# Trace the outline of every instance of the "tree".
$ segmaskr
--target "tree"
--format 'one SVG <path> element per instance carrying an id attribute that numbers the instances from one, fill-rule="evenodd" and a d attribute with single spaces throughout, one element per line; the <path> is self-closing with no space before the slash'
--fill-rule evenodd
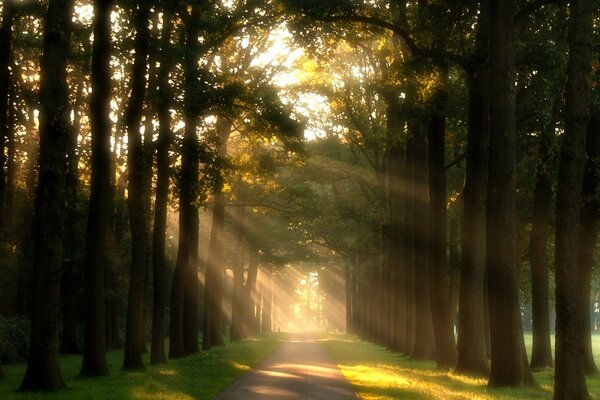
<path id="1" fill-rule="evenodd" d="M 215 189 L 213 205 L 213 215 L 206 272 L 205 277 L 203 339 L 203 349 L 208 349 L 212 346 L 223 346 L 223 317 L 222 302 L 224 282 L 225 261 L 223 252 L 225 215 L 225 198 L 221 186 Z M 232 122 L 226 117 L 221 116 L 217 118 L 216 127 L 218 138 L 219 155 L 224 158 L 227 153 L 227 144 L 232 128 Z"/>
<path id="2" fill-rule="evenodd" d="M 161 63 L 158 75 L 157 111 L 159 122 L 159 136 L 156 148 L 156 160 L 157 178 L 152 252 L 153 274 L 153 309 L 152 330 L 151 363 L 156 364 L 165 363 L 166 359 L 164 346 L 165 326 L 166 291 L 166 259 L 165 254 L 168 198 L 169 190 L 170 165 L 169 152 L 173 140 L 171 129 L 171 118 L 170 111 L 172 94 L 169 83 L 169 74 L 173 67 L 173 59 L 171 55 L 172 14 L 167 1 L 162 0 L 163 14 L 163 25 L 161 43 Z"/>
<path id="3" fill-rule="evenodd" d="M 0 60 L 0 99 L 2 99 L 0 103 L 0 204 L 0 227 L 3 227 L 6 216 L 5 209 L 7 178 L 5 148 L 8 143 L 9 132 L 11 128 L 9 126 L 9 110 L 12 97 L 8 95 L 11 82 L 10 66 L 12 58 L 12 32 L 15 6 L 12 0 L 4 1 L 2 20 L 2 24 L 0 27 L 0 52 L 4 55 Z"/>
<path id="4" fill-rule="evenodd" d="M 111 159 L 110 141 L 111 137 L 110 106 L 110 63 L 111 23 L 110 19 L 112 4 L 112 0 L 97 0 L 95 4 L 94 17 L 94 41 L 92 53 L 92 89 L 90 109 L 92 136 L 92 169 L 86 247 L 85 288 L 85 340 L 81 375 L 108 375 L 108 368 L 106 358 L 104 281 L 109 220 L 109 206 Z"/>
<path id="5" fill-rule="evenodd" d="M 585 361 L 582 356 L 583 344 L 581 339 L 583 326 L 582 309 L 587 302 L 581 290 L 583 275 L 579 242 L 581 233 L 580 226 L 580 211 L 585 162 L 586 131 L 589 115 L 590 84 L 592 40 L 592 2 L 588 0 L 570 2 L 569 33 L 569 55 L 567 67 L 567 80 L 565 88 L 565 131 L 562 139 L 557 190 L 555 252 L 556 286 L 556 358 L 554 399 L 589 399 L 585 378 Z"/>
<path id="6" fill-rule="evenodd" d="M 127 206 L 129 213 L 132 240 L 130 273 L 123 369 L 138 369 L 143 367 L 142 355 L 145 282 L 149 253 L 149 233 L 147 228 L 148 214 L 146 207 L 147 201 L 144 195 L 144 187 L 149 169 L 144 156 L 143 146 L 140 129 L 146 83 L 147 61 L 149 46 L 149 36 L 148 25 L 150 10 L 150 2 L 146 0 L 139 3 L 134 18 L 134 23 L 136 31 L 134 46 L 135 53 L 131 79 L 131 92 L 125 118 L 126 120 L 128 144 L 127 156 L 129 173 Z"/>
<path id="7" fill-rule="evenodd" d="M 550 337 L 549 283 L 549 276 L 547 251 L 552 212 L 553 189 L 550 175 L 552 170 L 548 162 L 551 157 L 551 148 L 554 132 L 554 123 L 550 125 L 539 137 L 538 161 L 534 193 L 534 210 L 530 243 L 530 258 L 532 278 L 532 323 L 533 337 L 531 361 L 531 369 L 553 368 L 553 364 Z"/>
<path id="8" fill-rule="evenodd" d="M 446 247 L 447 217 L 447 192 L 445 154 L 447 99 L 448 95 L 446 87 L 447 73 L 447 68 L 443 67 L 438 70 L 440 82 L 433 95 L 428 130 L 429 164 L 430 228 L 430 268 L 430 287 L 433 324 L 436 347 L 436 360 L 439 368 L 451 368 L 455 366 L 457 359 L 457 353 L 454 335 L 454 325 L 450 293 L 448 264 Z"/>
<path id="9" fill-rule="evenodd" d="M 526 357 L 521 325 L 518 272 L 516 263 L 515 230 L 516 134 L 515 116 L 514 15 L 514 1 L 494 1 L 490 3 L 489 47 L 490 77 L 490 125 L 489 170 L 487 193 L 486 261 L 490 314 L 491 350 L 491 368 L 489 386 L 497 386 L 526 385 L 534 382 Z"/>
<path id="10" fill-rule="evenodd" d="M 44 24 L 43 51 L 41 62 L 40 91 L 40 130 L 39 175 L 35 200 L 34 261 L 34 279 L 29 362 L 20 389 L 26 391 L 50 390 L 65 387 L 58 361 L 58 333 L 59 329 L 60 285 L 65 214 L 63 205 L 66 199 L 65 187 L 66 181 L 69 135 L 73 134 L 69 125 L 69 106 L 67 76 L 67 58 L 69 53 L 71 20 L 73 11 L 73 2 L 69 0 L 49 0 Z"/>
<path id="11" fill-rule="evenodd" d="M 466 70 L 466 84 L 468 93 L 467 132 L 465 179 L 463 194 L 463 213 L 461 247 L 462 252 L 459 300 L 458 335 L 457 342 L 458 354 L 456 372 L 487 376 L 489 368 L 486 340 L 485 319 L 487 314 L 484 292 L 486 228 L 486 192 L 488 176 L 489 110 L 489 73 L 486 61 L 488 54 L 488 37 L 487 28 L 488 11 L 484 1 L 482 6 L 477 25 L 476 38 L 476 48 L 474 52 L 472 66 Z"/>

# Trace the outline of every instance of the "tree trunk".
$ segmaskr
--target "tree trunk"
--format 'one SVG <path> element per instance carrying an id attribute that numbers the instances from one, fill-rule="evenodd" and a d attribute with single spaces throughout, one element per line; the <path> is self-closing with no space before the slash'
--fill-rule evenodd
<path id="1" fill-rule="evenodd" d="M 595 253 L 600 225 L 600 201 L 597 194 L 600 181 L 598 169 L 598 161 L 600 157 L 600 111 L 593 110 L 587 129 L 587 141 L 586 145 L 587 155 L 587 162 L 583 179 L 582 194 L 583 205 L 580 218 L 581 222 L 579 248 L 580 265 L 581 271 L 578 291 L 581 295 L 581 305 L 577 311 L 581 313 L 582 322 L 581 337 L 581 345 L 583 349 L 584 366 L 586 374 L 594 374 L 598 372 L 592 351 L 590 305 L 592 275 Z"/>
<path id="2" fill-rule="evenodd" d="M 418 117 L 413 121 L 414 147 L 414 180 L 415 184 L 414 213 L 414 228 L 415 240 L 414 244 L 415 258 L 415 342 L 412 357 L 418 359 L 432 359 L 436 353 L 432 317 L 432 310 L 430 290 L 429 253 L 430 240 L 429 235 L 429 201 L 428 178 L 428 158 L 427 127 L 425 121 Z"/>
<path id="3" fill-rule="evenodd" d="M 236 212 L 235 227 L 235 235 L 238 248 L 234 251 L 233 272 L 232 303 L 232 313 L 230 335 L 230 341 L 235 342 L 241 340 L 244 336 L 244 319 L 245 315 L 244 311 L 245 307 L 248 303 L 245 298 L 244 281 L 244 235 L 246 214 L 244 207 L 238 207 Z"/>
<path id="4" fill-rule="evenodd" d="M 77 135 L 81 129 L 81 119 L 82 115 L 80 107 L 84 101 L 83 92 L 84 81 L 80 79 L 77 86 L 75 101 L 72 111 L 74 116 L 72 129 L 73 133 L 70 137 L 68 160 L 68 169 L 66 181 L 66 191 L 67 195 L 65 237 L 63 264 L 63 273 L 61 282 L 62 312 L 62 329 L 61 352 L 68 354 L 80 354 L 81 350 L 77 335 L 77 322 L 80 312 L 80 298 L 77 294 L 76 268 L 81 267 L 75 263 L 76 252 L 80 249 L 81 244 L 77 229 L 77 224 L 80 217 L 77 207 L 78 200 L 79 182 L 78 170 L 79 158 L 77 150 Z"/>
<path id="5" fill-rule="evenodd" d="M 269 264 L 262 269 L 263 274 L 265 277 L 263 296 L 262 318 L 261 321 L 261 332 L 272 332 L 272 309 L 273 293 L 272 289 L 273 271 L 273 266 Z M 318 321 L 318 308 L 316 312 L 317 316 Z"/>
<path id="6" fill-rule="evenodd" d="M 219 187 L 214 195 L 213 216 L 205 281 L 205 296 L 204 300 L 205 316 L 204 331 L 206 336 L 206 330 L 210 329 L 209 341 L 206 344 L 203 340 L 203 349 L 213 346 L 220 346 L 224 344 L 223 339 L 223 318 L 222 301 L 223 293 L 225 264 L 223 251 L 224 237 L 225 207 L 225 199 Z M 223 117 L 219 117 L 216 124 L 216 128 L 219 139 L 219 152 L 220 156 L 225 157 L 227 153 L 227 141 L 231 132 L 231 122 L 227 119 Z"/>
<path id="7" fill-rule="evenodd" d="M 105 320 L 104 267 L 107 261 L 107 243 L 109 220 L 109 201 L 111 181 L 111 153 L 110 88 L 110 58 L 111 24 L 110 18 L 112 5 L 112 0 L 96 0 L 94 6 L 94 40 L 92 52 L 92 88 L 90 109 L 91 113 L 92 146 L 90 195 L 85 254 L 85 339 L 81 374 L 88 376 L 100 376 L 109 374 L 106 355 Z"/>
<path id="8" fill-rule="evenodd" d="M 406 336 L 405 339 L 404 354 L 410 355 L 413 352 L 415 341 L 416 310 L 415 305 L 415 217 L 414 213 L 415 207 L 415 187 L 414 178 L 415 170 L 414 139 L 413 132 L 409 131 L 406 146 L 405 173 L 406 191 L 404 199 L 405 204 L 404 209 L 405 213 L 404 244 L 405 280 L 405 287 L 404 291 L 406 308 L 405 319 Z"/>
<path id="9" fill-rule="evenodd" d="M 519 293 L 519 276 L 515 258 L 516 250 L 515 206 L 516 162 L 515 88 L 514 43 L 514 4 L 512 0 L 492 0 L 490 10 L 490 128 L 489 169 L 487 199 L 486 261 L 490 314 L 491 350 L 491 369 L 489 386 L 511 386 L 533 384 L 534 380 L 527 361 L 521 324 Z"/>
<path id="10" fill-rule="evenodd" d="M 170 302 L 170 323 L 169 346 L 169 358 L 174 359 L 184 357 L 185 353 L 183 341 L 183 290 L 184 274 L 186 266 L 189 243 L 189 238 L 187 225 L 187 217 L 185 204 L 184 200 L 186 196 L 182 188 L 184 175 L 182 170 L 180 185 L 180 203 L 179 226 L 179 235 L 177 259 L 171 287 Z"/>
<path id="11" fill-rule="evenodd" d="M 539 144 L 538 161 L 534 194 L 534 205 L 532 227 L 529 252 L 531 269 L 532 295 L 532 329 L 533 337 L 531 361 L 530 365 L 532 369 L 539 370 L 553 367 L 553 363 L 550 336 L 549 282 L 548 265 L 548 241 L 552 216 L 552 200 L 553 195 L 550 177 L 552 166 L 548 165 L 554 128 L 552 123 L 546 134 L 539 136 Z"/>
<path id="12" fill-rule="evenodd" d="M 147 61 L 149 46 L 149 37 L 148 24 L 150 7 L 148 1 L 141 1 L 135 14 L 136 37 L 134 47 L 135 53 L 131 81 L 131 93 L 127 110 L 126 119 L 128 138 L 128 169 L 129 175 L 127 204 L 131 230 L 131 259 L 124 356 L 123 369 L 136 369 L 143 368 L 142 354 L 145 287 L 145 282 L 149 253 L 149 240 L 147 227 L 148 213 L 144 187 L 149 171 L 149 167 L 146 163 L 140 129 L 146 83 Z"/>
<path id="13" fill-rule="evenodd" d="M 445 87 L 438 87 L 438 92 L 434 94 L 432 115 L 429 124 L 428 138 L 429 154 L 429 164 L 430 222 L 429 226 L 430 242 L 430 285 L 432 317 L 435 337 L 437 368 L 450 368 L 455 366 L 457 357 L 449 282 L 450 282 L 446 248 L 447 216 L 447 203 L 445 157 L 446 113 L 447 92 Z M 445 68 L 442 68 L 442 74 L 446 74 Z M 441 79 L 445 80 L 445 76 Z"/>
<path id="14" fill-rule="evenodd" d="M 581 292 L 585 272 L 581 266 L 580 239 L 581 198 L 585 165 L 586 130 L 589 107 L 592 40 L 592 5 L 590 0 L 582 0 L 570 2 L 569 43 L 569 57 L 567 67 L 567 81 L 565 89 L 565 131 L 561 146 L 557 193 L 555 254 L 556 284 L 556 337 L 555 400 L 572 399 L 589 399 L 585 376 L 585 363 L 581 338 L 584 324 L 582 314 L 587 311 L 587 296 Z"/>
<path id="15" fill-rule="evenodd" d="M 60 292 L 65 215 L 67 161 L 70 130 L 69 121 L 69 92 L 67 82 L 67 61 L 70 45 L 70 29 L 74 3 L 70 0 L 50 0 L 44 21 L 43 48 L 40 77 L 40 132 L 39 173 L 35 204 L 34 231 L 34 285 L 29 358 L 26 372 L 20 389 L 26 391 L 52 390 L 64 387 L 59 364 L 59 345 L 58 334 L 59 330 Z"/>
<path id="16" fill-rule="evenodd" d="M 167 362 L 164 345 L 165 332 L 166 286 L 166 256 L 165 252 L 166 242 L 167 215 L 170 169 L 169 152 L 172 140 L 170 108 L 172 95 L 169 83 L 169 74 L 173 67 L 172 57 L 169 56 L 171 34 L 173 29 L 172 16 L 165 1 L 163 0 L 163 23 L 161 43 L 161 61 L 158 76 L 158 96 L 156 105 L 159 122 L 159 135 L 156 152 L 157 177 L 152 250 L 153 274 L 153 304 L 152 321 L 151 364 L 161 364 Z"/>
<path id="17" fill-rule="evenodd" d="M 7 126 L 7 149 L 6 172 L 5 203 L 4 201 L 4 221 L 5 227 L 11 231 L 13 227 L 14 215 L 15 211 L 14 204 L 16 180 L 18 167 L 17 164 L 17 153 L 15 132 L 16 114 L 16 106 L 17 96 L 16 83 L 13 83 L 9 95 L 8 125 Z"/>
<path id="18" fill-rule="evenodd" d="M 244 312 L 244 337 L 257 332 L 256 325 L 256 321 L 254 311 L 255 306 L 256 286 L 258 270 L 258 254 L 250 254 L 246 281 L 244 287 L 244 303 L 245 307 Z"/>
<path id="19" fill-rule="evenodd" d="M 9 122 L 9 110 L 14 99 L 9 96 L 9 91 L 11 84 L 11 77 L 10 68 L 12 57 L 12 28 L 14 17 L 15 17 L 13 0 L 5 0 L 3 9 L 2 24 L 0 27 L 0 52 L 3 56 L 0 59 L 0 228 L 4 228 L 5 214 L 6 186 L 7 181 L 5 148 L 9 140 L 9 133 L 10 129 Z"/>

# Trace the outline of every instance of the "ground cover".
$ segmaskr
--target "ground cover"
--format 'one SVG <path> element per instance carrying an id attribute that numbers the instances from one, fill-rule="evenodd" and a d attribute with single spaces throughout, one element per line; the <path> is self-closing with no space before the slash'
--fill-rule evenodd
<path id="1" fill-rule="evenodd" d="M 553 371 L 549 370 L 533 373 L 540 386 L 532 388 L 510 388 L 488 389 L 486 379 L 470 377 L 436 369 L 435 363 L 427 361 L 416 361 L 388 350 L 383 347 L 363 341 L 352 335 L 326 335 L 321 341 L 329 353 L 339 366 L 343 374 L 350 382 L 361 399 L 372 400 L 408 399 L 413 400 L 437 399 L 442 400 L 511 400 L 552 399 Z M 588 377 L 588 386 L 592 399 L 600 399 L 600 375 Z M 600 363 L 600 336 L 594 336 L 594 351 L 596 362 Z M 530 353 L 531 336 L 526 334 L 526 344 Z"/>
<path id="2" fill-rule="evenodd" d="M 45 399 L 52 400 L 110 400 L 213 400 L 217 394 L 243 373 L 251 368 L 276 349 L 284 338 L 286 334 L 274 333 L 257 335 L 238 343 L 233 343 L 178 360 L 171 360 L 167 365 L 153 366 L 148 365 L 144 370 L 131 372 L 121 372 L 123 355 L 121 351 L 112 351 L 108 353 L 110 376 L 98 378 L 80 378 L 81 356 L 65 356 L 61 358 L 61 369 L 68 388 L 52 393 L 20 393 L 16 392 L 25 371 L 25 364 L 5 365 L 6 378 L 0 381 L 0 399 L 13 400 Z M 145 355 L 145 363 L 149 362 L 149 356 Z"/>

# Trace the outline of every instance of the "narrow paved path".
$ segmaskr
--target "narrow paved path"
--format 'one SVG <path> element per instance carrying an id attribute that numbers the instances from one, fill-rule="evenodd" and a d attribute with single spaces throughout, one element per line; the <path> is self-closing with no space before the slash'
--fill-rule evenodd
<path id="1" fill-rule="evenodd" d="M 291 334 L 290 340 L 283 343 L 277 351 L 268 357 L 256 368 L 245 374 L 219 395 L 215 400 L 255 400 L 259 399 L 278 400 L 282 399 L 325 400 L 354 400 L 358 399 L 347 380 L 343 376 L 337 366 L 330 358 L 312 333 Z"/>

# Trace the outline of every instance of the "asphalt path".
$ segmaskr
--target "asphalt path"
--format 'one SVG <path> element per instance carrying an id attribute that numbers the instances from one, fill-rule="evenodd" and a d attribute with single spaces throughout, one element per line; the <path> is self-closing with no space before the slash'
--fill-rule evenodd
<path id="1" fill-rule="evenodd" d="M 358 399 L 351 386 L 317 340 L 315 333 L 305 333 L 291 334 L 290 339 L 282 344 L 276 351 L 265 359 L 259 366 L 243 375 L 230 386 L 217 396 L 216 400 L 247 400 L 266 399 L 281 400 L 285 399 L 322 400 L 354 400 Z"/>

